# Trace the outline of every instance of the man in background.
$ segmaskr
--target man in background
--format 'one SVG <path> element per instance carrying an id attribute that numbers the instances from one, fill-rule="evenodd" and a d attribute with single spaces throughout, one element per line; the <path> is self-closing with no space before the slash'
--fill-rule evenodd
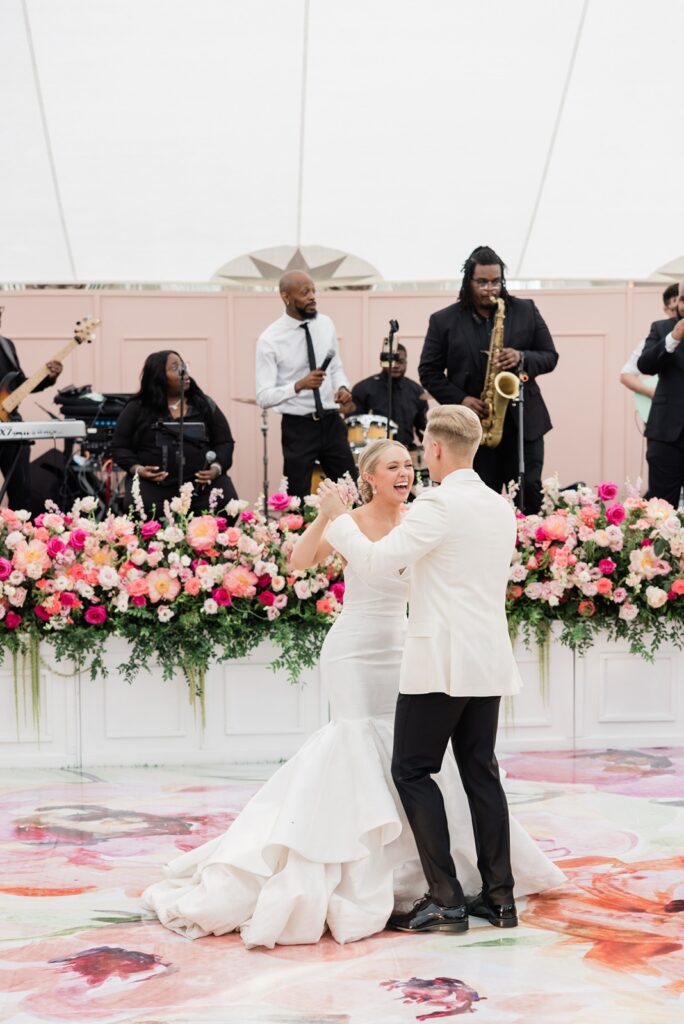
<path id="1" fill-rule="evenodd" d="M 626 388 L 637 394 L 642 395 L 650 401 L 655 393 L 655 382 L 639 373 L 637 363 L 644 349 L 645 340 L 642 340 L 635 348 L 622 368 L 619 379 Z M 662 295 L 664 318 L 677 318 L 677 305 L 679 285 L 674 283 L 666 288 Z"/>
<path id="2" fill-rule="evenodd" d="M 290 271 L 279 282 L 280 295 L 285 308 L 281 317 L 265 329 L 258 340 L 256 352 L 256 396 L 258 405 L 264 408 L 276 407 L 282 415 L 281 435 L 285 474 L 289 493 L 302 498 L 311 492 L 312 472 L 317 461 L 327 476 L 335 480 L 347 473 L 356 479 L 356 468 L 338 406 L 346 406 L 351 400 L 349 383 L 340 359 L 336 331 L 331 318 L 317 312 L 315 284 L 309 275 L 299 271 Z"/>
<path id="3" fill-rule="evenodd" d="M 356 383 L 352 390 L 352 403 L 351 412 L 355 414 L 373 414 L 387 418 L 389 398 L 389 379 L 391 375 L 392 399 L 391 419 L 397 424 L 398 430 L 396 440 L 410 449 L 421 443 L 426 424 L 428 407 L 427 396 L 421 385 L 406 376 L 407 364 L 407 350 L 403 344 L 397 344 L 390 368 L 383 361 L 383 354 L 380 359 L 381 372 Z"/>
<path id="4" fill-rule="evenodd" d="M 657 376 L 658 380 L 645 432 L 647 439 L 647 460 L 649 468 L 649 485 L 646 497 L 661 497 L 677 508 L 684 481 L 684 351 L 680 344 L 684 336 L 684 282 L 679 282 L 676 315 L 654 322 L 644 343 L 644 349 L 637 362 L 637 368 L 640 373 Z"/>
<path id="5" fill-rule="evenodd" d="M 420 380 L 424 388 L 441 404 L 462 404 L 476 413 L 481 421 L 487 414 L 481 396 L 485 382 L 489 349 L 496 307 L 492 300 L 501 297 L 505 304 L 504 346 L 497 356 L 495 370 L 527 374 L 524 407 L 524 444 L 525 478 L 522 506 L 526 514 L 538 513 L 542 498 L 541 481 L 544 457 L 544 435 L 553 427 L 536 378 L 553 370 L 559 358 L 548 328 L 534 302 L 509 295 L 505 282 L 505 264 L 492 248 L 481 245 L 473 251 L 463 265 L 463 278 L 458 301 L 431 316 L 419 367 Z M 474 460 L 474 468 L 484 482 L 498 493 L 519 475 L 518 442 L 518 412 L 508 404 L 504 420 L 502 439 L 496 448 L 480 446 Z"/>

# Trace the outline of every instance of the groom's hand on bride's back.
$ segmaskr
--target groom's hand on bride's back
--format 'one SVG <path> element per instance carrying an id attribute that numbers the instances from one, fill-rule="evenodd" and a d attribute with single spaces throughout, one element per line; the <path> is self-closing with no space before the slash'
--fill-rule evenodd
<path id="1" fill-rule="evenodd" d="M 343 501 L 337 484 L 330 480 L 325 479 L 321 482 L 317 494 L 319 501 L 319 507 L 321 514 L 332 520 L 348 511 Z"/>

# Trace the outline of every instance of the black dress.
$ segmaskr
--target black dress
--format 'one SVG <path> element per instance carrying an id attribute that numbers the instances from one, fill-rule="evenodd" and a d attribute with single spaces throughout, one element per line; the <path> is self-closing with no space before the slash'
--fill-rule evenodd
<path id="1" fill-rule="evenodd" d="M 144 407 L 139 399 L 132 399 L 121 412 L 112 440 L 112 454 L 116 463 L 129 473 L 126 492 L 127 504 L 131 503 L 132 468 L 136 465 L 154 465 L 168 472 L 166 479 L 159 483 L 140 477 L 141 496 L 147 513 L 161 513 L 164 501 L 170 500 L 178 494 L 181 482 L 179 476 L 179 423 L 170 416 L 159 417 Z M 232 465 L 234 442 L 226 417 L 213 400 L 205 396 L 203 405 L 190 400 L 184 419 L 184 481 L 192 481 L 195 487 L 191 508 L 196 512 L 208 509 L 211 492 L 219 488 L 222 493 L 216 507 L 223 508 L 227 502 L 238 497 L 227 471 Z M 212 461 L 221 465 L 221 475 L 212 483 L 198 487 L 193 481 L 198 470 L 208 468 L 207 452 L 216 453 Z"/>

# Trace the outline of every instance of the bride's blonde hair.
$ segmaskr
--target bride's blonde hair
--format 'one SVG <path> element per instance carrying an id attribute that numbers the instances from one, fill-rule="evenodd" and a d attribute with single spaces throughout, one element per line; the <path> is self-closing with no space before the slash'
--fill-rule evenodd
<path id="1" fill-rule="evenodd" d="M 397 446 L 402 447 L 408 454 L 408 450 L 405 445 L 393 439 L 383 438 L 371 442 L 362 449 L 358 459 L 358 467 L 359 475 L 357 485 L 360 497 L 364 503 L 369 503 L 373 496 L 373 488 L 369 481 L 364 478 L 364 474 L 372 474 L 380 458 L 389 448 Z"/>

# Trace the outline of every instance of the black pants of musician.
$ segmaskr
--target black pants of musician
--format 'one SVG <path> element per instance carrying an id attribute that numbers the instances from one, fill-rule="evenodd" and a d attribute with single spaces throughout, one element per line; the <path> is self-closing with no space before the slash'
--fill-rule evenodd
<path id="1" fill-rule="evenodd" d="M 432 775 L 440 771 L 447 746 L 451 742 L 470 810 L 483 892 L 493 903 L 499 905 L 512 902 L 514 881 L 510 861 L 510 836 L 508 808 L 494 751 L 497 729 L 500 697 L 452 697 L 443 693 L 399 695 L 396 711 L 392 775 L 413 832 L 431 896 L 443 906 L 461 906 L 465 901 L 450 852 L 451 844 L 442 794 Z"/>
<path id="2" fill-rule="evenodd" d="M 647 460 L 649 468 L 649 484 L 646 498 L 655 497 L 665 499 L 676 508 L 678 508 L 681 490 L 684 485 L 684 438 L 672 443 L 649 439 L 647 445 Z"/>
<path id="3" fill-rule="evenodd" d="M 517 429 L 506 423 L 500 444 L 495 448 L 480 446 L 474 460 L 474 468 L 486 484 L 499 493 L 512 481 L 517 482 L 519 474 L 518 443 Z M 542 485 L 541 481 L 544 457 L 544 441 L 543 437 L 524 442 L 525 475 L 523 509 L 526 514 L 536 514 L 540 509 L 542 498 Z"/>
<path id="4" fill-rule="evenodd" d="M 288 494 L 302 498 L 311 493 L 311 478 L 315 463 L 319 462 L 327 477 L 335 481 L 347 472 L 356 480 L 357 470 L 348 441 L 345 423 L 336 411 L 332 410 L 317 421 L 311 417 L 286 414 L 282 416 L 281 438 L 284 461 L 284 474 L 288 480 Z"/>
<path id="5" fill-rule="evenodd" d="M 6 492 L 9 507 L 14 510 L 24 509 L 31 510 L 31 502 L 29 464 L 29 458 L 30 446 L 26 444 L 4 443 L 0 444 L 0 469 L 5 479 L 11 471 L 11 475 Z"/>
<path id="6" fill-rule="evenodd" d="M 224 508 L 229 501 L 238 497 L 234 486 L 230 477 L 224 474 L 220 476 L 209 485 L 202 487 L 195 486 L 191 503 L 191 510 L 197 513 L 208 510 L 212 490 L 219 490 L 223 493 L 216 501 L 215 506 L 217 513 Z M 140 493 L 146 512 L 150 517 L 154 509 L 156 515 L 162 515 L 165 500 L 170 501 L 179 494 L 178 484 L 156 483 L 152 481 L 140 478 Z M 125 503 L 128 509 L 133 503 L 131 491 L 133 479 L 128 477 L 126 481 Z"/>

